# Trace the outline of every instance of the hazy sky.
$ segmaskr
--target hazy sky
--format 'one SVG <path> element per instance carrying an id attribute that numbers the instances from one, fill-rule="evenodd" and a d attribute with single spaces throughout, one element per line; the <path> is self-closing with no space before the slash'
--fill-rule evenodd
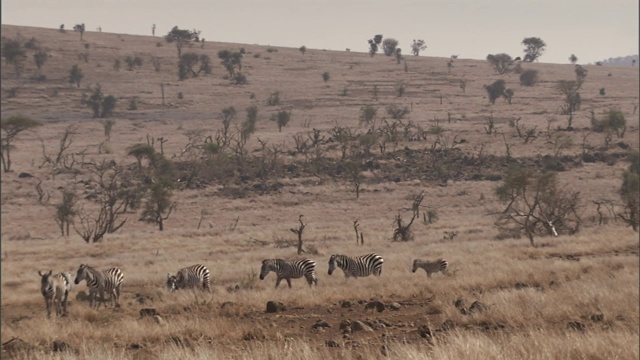
<path id="1" fill-rule="evenodd" d="M 435 0 L 162 0 L 2 0 L 2 24 L 22 25 L 56 28 L 63 23 L 68 30 L 78 23 L 85 23 L 87 31 L 94 31 L 100 26 L 104 32 L 151 35 L 152 24 L 156 24 L 156 36 L 164 35 L 174 26 L 202 31 L 200 36 L 212 41 L 295 47 L 305 46 L 312 49 L 368 51 L 367 40 L 377 34 L 397 39 L 405 55 L 410 54 L 410 45 L 413 39 L 424 39 L 428 47 L 423 55 L 447 57 L 456 54 L 463 58 L 485 59 L 487 54 L 505 52 L 514 57 L 523 55 L 521 41 L 526 37 L 539 37 L 546 42 L 547 48 L 540 62 L 567 63 L 572 52 L 584 64 L 619 56 L 638 54 L 639 39 L 638 0 Z"/>

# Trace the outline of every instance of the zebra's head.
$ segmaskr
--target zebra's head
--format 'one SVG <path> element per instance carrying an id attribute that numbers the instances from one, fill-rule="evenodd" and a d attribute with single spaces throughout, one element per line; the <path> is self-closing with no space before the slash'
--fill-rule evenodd
<path id="1" fill-rule="evenodd" d="M 272 269 L 274 262 L 272 259 L 263 259 L 259 278 L 262 280 L 267 276 Z"/>
<path id="2" fill-rule="evenodd" d="M 171 274 L 167 274 L 167 284 L 168 290 L 172 292 L 176 290 L 177 288 L 176 283 L 177 285 L 177 278 L 176 276 Z"/>
<path id="3" fill-rule="evenodd" d="M 49 286 L 49 279 L 52 273 L 52 270 L 50 270 L 47 272 L 38 271 L 38 273 L 41 278 L 41 291 L 43 295 L 45 294 L 46 290 Z"/>
<path id="4" fill-rule="evenodd" d="M 52 270 L 50 270 L 47 272 L 38 271 L 39 276 L 41 277 L 41 281 L 43 285 L 49 282 L 49 277 L 50 277 L 52 273 Z"/>
<path id="5" fill-rule="evenodd" d="M 333 255 L 330 257 L 329 264 L 328 275 L 332 275 L 332 274 L 336 268 L 336 259 L 337 255 Z"/>
<path id="6" fill-rule="evenodd" d="M 85 264 L 81 264 L 78 269 L 74 282 L 76 285 L 78 284 L 83 280 L 87 278 L 88 273 L 87 269 L 88 267 L 89 266 Z"/>
<path id="7" fill-rule="evenodd" d="M 417 271 L 418 267 L 418 265 L 419 259 L 415 259 L 413 262 L 412 272 L 415 273 Z"/>

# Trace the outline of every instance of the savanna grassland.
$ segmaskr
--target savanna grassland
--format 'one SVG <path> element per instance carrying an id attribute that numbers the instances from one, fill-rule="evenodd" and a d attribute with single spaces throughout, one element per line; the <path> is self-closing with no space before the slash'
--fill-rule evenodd
<path id="1" fill-rule="evenodd" d="M 556 82 L 575 79 L 573 64 L 521 63 L 522 69 L 538 70 L 539 80 L 535 86 L 521 86 L 516 72 L 500 75 L 484 60 L 455 59 L 450 69 L 445 58 L 406 56 L 400 64 L 383 54 L 328 51 L 213 42 L 194 44 L 181 50 L 210 56 L 213 73 L 178 81 L 176 46 L 157 37 L 85 32 L 82 41 L 78 32 L 2 25 L 2 37 L 35 43 L 49 54 L 40 71 L 34 64 L 30 48 L 19 77 L 12 65 L 2 65 L 2 119 L 22 114 L 43 124 L 17 135 L 11 146 L 12 171 L 2 174 L 2 357 L 22 359 L 327 359 L 638 359 L 640 343 L 638 235 L 614 213 L 621 210 L 620 190 L 629 152 L 639 148 L 639 74 L 636 68 L 584 66 L 588 73 L 580 91 L 583 103 L 573 116 L 572 131 L 566 131 L 568 116 L 559 113 L 564 101 Z M 580 228 L 574 233 L 535 237 L 535 248 L 525 236 L 507 236 L 495 226 L 496 217 L 507 207 L 494 193 L 514 163 L 538 170 L 555 169 L 562 190 L 579 193 Z M 175 206 L 160 232 L 157 224 L 140 221 L 143 209 L 130 209 L 119 217 L 127 223 L 97 243 L 86 243 L 71 225 L 70 236 L 62 236 L 55 217 L 64 190 L 76 194 L 78 211 L 95 217 L 101 192 L 95 166 L 104 160 L 121 174 L 116 183 L 145 188 L 166 180 Z M 102 270 L 117 265 L 125 276 L 120 308 L 89 309 L 84 282 L 71 290 L 68 317 L 47 318 L 37 270 L 75 272 L 83 262 Z M 318 286 L 310 289 L 302 278 L 274 289 L 275 275 L 258 280 L 262 258 L 311 258 L 317 262 Z M 345 280 L 340 270 L 329 277 L 326 265 L 331 254 L 361 255 L 374 252 L 384 257 L 382 276 Z M 165 284 L 167 274 L 198 262 L 210 268 L 213 293 L 188 290 L 169 293 Z M 110 136 L 105 135 L 105 119 L 95 118 L 82 100 L 98 82 L 104 93 L 117 99 Z M 603 118 L 610 109 L 622 111 L 627 125 L 624 138 L 591 131 L 591 118 Z M 245 85 L 233 85 L 217 54 L 220 50 L 241 50 Z M 412 218 L 412 204 L 419 194 L 425 195 L 409 241 L 391 241 L 398 214 L 406 226 Z M 434 259 L 442 257 L 449 261 L 449 273 L 427 277 L 423 271 L 411 272 L 413 258 Z M 514 93 L 511 104 L 501 97 L 492 106 L 483 87 L 500 78 Z M 251 105 L 257 108 L 255 130 L 243 144 L 238 135 Z M 128 154 L 136 143 L 150 145 L 158 157 L 137 159 Z M 228 128 L 228 143 L 221 142 L 223 109 L 231 107 L 237 111 Z M 305 225 L 302 237 L 305 254 L 296 255 L 296 234 L 300 214 Z M 525 142 L 510 124 L 515 119 L 535 136 Z M 84 75 L 79 86 L 68 82 L 71 66 L 78 65 Z M 290 110 L 290 121 L 280 130 L 271 116 Z M 286 309 L 275 313 L 264 312 L 267 301 L 281 302 Z M 378 109 L 372 122 L 361 121 L 362 107 Z M 402 119 L 391 119 L 387 106 L 408 110 Z M 155 308 L 161 318 L 139 316 L 142 308 Z M 365 244 L 356 244 L 354 223 L 357 219 Z M 143 59 L 141 66 L 126 67 L 127 56 Z M 69 145 L 56 159 L 65 130 Z M 280 104 L 268 105 L 268 99 L 277 91 Z M 430 224 L 424 214 L 438 215 Z M 600 219 L 595 202 L 602 203 Z M 80 218 L 73 222 L 82 233 Z"/>

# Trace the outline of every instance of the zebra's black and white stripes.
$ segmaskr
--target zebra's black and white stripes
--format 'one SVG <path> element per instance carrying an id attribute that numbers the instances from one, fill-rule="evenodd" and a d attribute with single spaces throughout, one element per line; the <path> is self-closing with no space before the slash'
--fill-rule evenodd
<path id="1" fill-rule="evenodd" d="M 75 284 L 79 284 L 81 281 L 86 280 L 87 287 L 89 288 L 89 295 L 90 307 L 94 306 L 96 293 L 100 293 L 101 300 L 104 301 L 104 292 L 110 293 L 111 297 L 111 301 L 115 307 L 119 307 L 119 298 L 124 277 L 122 272 L 119 268 L 115 267 L 103 271 L 99 271 L 85 264 L 81 264 L 77 272 L 75 280 Z M 99 302 L 95 308 L 99 308 L 100 304 Z"/>
<path id="2" fill-rule="evenodd" d="M 56 307 L 56 316 L 67 315 L 67 301 L 69 292 L 72 288 L 69 274 L 59 273 L 52 275 L 52 271 L 50 270 L 45 273 L 38 271 L 38 273 L 41 277 L 41 292 L 44 298 L 47 311 L 47 316 L 50 317 L 51 313 L 51 308 L 54 304 Z"/>
<path id="3" fill-rule="evenodd" d="M 424 269 L 426 273 L 430 278 L 433 273 L 442 272 L 444 275 L 448 270 L 448 263 L 445 259 L 441 258 L 432 262 L 424 260 L 418 259 L 414 259 L 412 271 L 414 273 L 420 268 Z"/>
<path id="4" fill-rule="evenodd" d="M 282 280 L 285 279 L 290 289 L 291 287 L 291 279 L 305 277 L 309 285 L 315 284 L 317 287 L 317 278 L 315 272 L 316 262 L 309 259 L 297 260 L 267 259 L 263 260 L 260 275 L 260 280 L 262 280 L 272 271 L 276 273 L 277 277 L 275 287 L 277 288 Z"/>
<path id="5" fill-rule="evenodd" d="M 168 274 L 167 277 L 167 286 L 170 292 L 181 289 L 196 287 L 200 287 L 204 290 L 211 291 L 210 286 L 210 271 L 203 265 L 198 264 L 186 267 L 179 270 L 176 275 Z"/>
<path id="6" fill-rule="evenodd" d="M 369 254 L 356 257 L 351 257 L 343 255 L 334 255 L 330 256 L 328 273 L 330 276 L 337 267 L 343 270 L 345 277 L 365 277 L 372 274 L 377 276 L 381 276 L 382 266 L 384 261 L 382 257 L 374 253 Z"/>

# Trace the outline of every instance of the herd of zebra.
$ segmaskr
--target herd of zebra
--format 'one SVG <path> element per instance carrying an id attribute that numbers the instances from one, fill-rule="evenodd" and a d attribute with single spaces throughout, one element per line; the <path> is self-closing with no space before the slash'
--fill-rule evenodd
<path id="1" fill-rule="evenodd" d="M 112 304 L 116 307 L 120 307 L 119 298 L 124 278 L 122 271 L 116 267 L 101 271 L 95 269 L 86 264 L 81 264 L 78 269 L 73 283 L 77 285 L 84 280 L 89 290 L 89 306 L 98 309 L 102 301 L 98 303 L 95 296 L 99 293 L 103 301 L 105 292 L 110 294 Z M 271 272 L 276 273 L 276 281 L 275 285 L 277 289 L 282 280 L 286 280 L 291 289 L 291 279 L 305 278 L 310 286 L 317 285 L 316 268 L 316 262 L 310 259 L 294 260 L 272 259 L 263 260 L 259 277 L 261 281 Z M 67 301 L 69 293 L 72 289 L 72 274 L 63 272 L 52 275 L 52 270 L 47 272 L 37 271 L 41 278 L 41 291 L 44 296 L 48 318 L 51 314 L 51 309 L 55 304 L 57 316 L 67 315 Z M 380 276 L 382 271 L 383 258 L 374 253 L 354 257 L 343 255 L 332 255 L 329 260 L 328 275 L 332 275 L 336 268 L 340 268 L 346 277 L 365 277 L 371 275 Z M 200 288 L 210 292 L 210 271 L 203 265 L 198 264 L 180 269 L 176 275 L 167 274 L 167 286 L 170 291 L 189 288 Z M 430 278 L 432 274 L 439 272 L 446 273 L 448 269 L 448 262 L 441 258 L 434 261 L 415 259 L 413 263 L 412 273 L 422 268 Z"/>

